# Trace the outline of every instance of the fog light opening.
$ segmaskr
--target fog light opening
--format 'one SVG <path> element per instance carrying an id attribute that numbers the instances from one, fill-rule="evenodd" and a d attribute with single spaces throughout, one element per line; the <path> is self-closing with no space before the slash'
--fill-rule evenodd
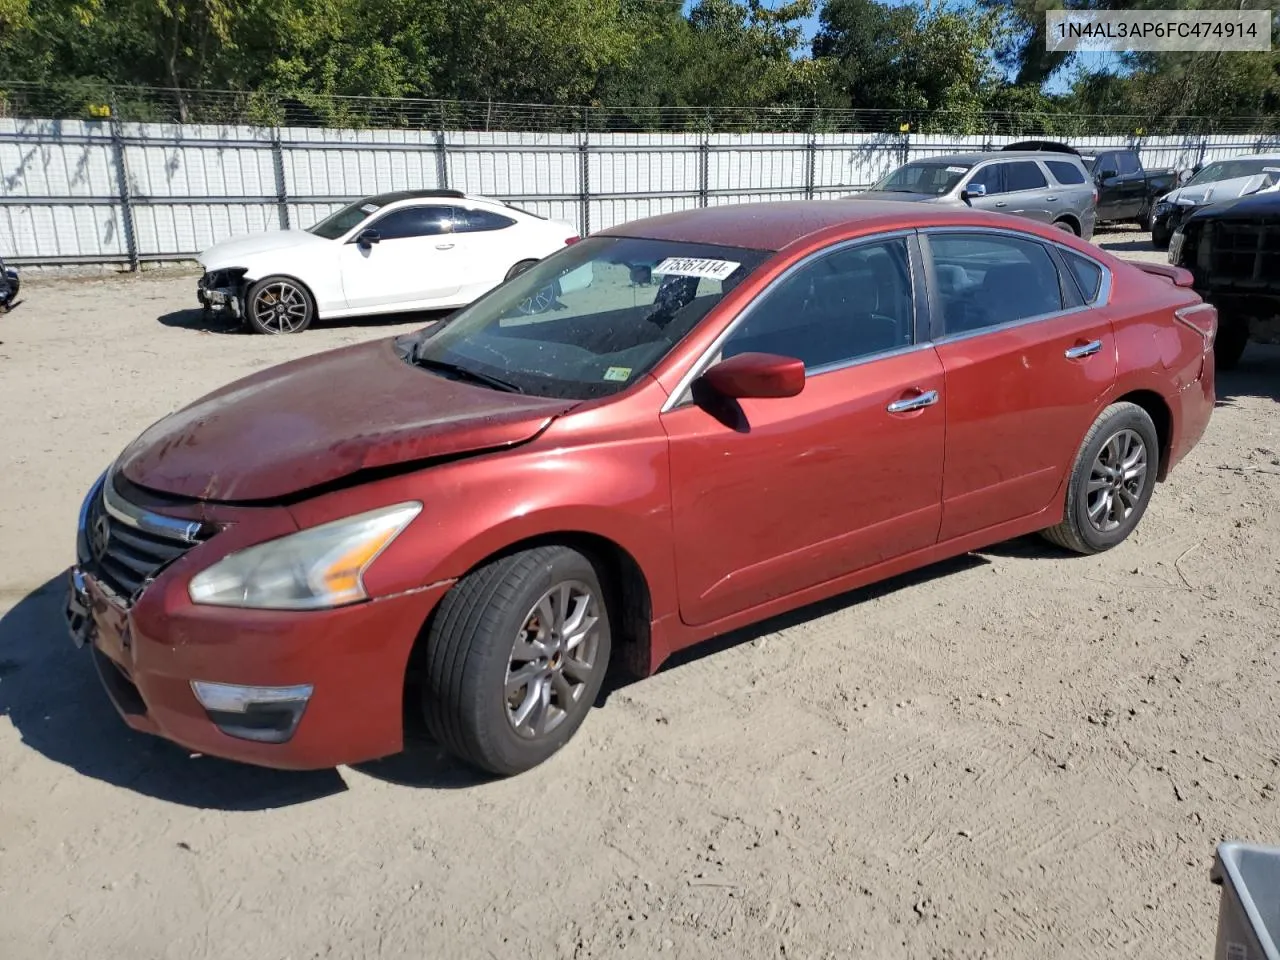
<path id="1" fill-rule="evenodd" d="M 196 698 L 204 708 L 210 720 L 222 732 L 235 738 L 267 743 L 284 743 L 293 737 L 313 692 L 313 685 L 309 684 L 281 687 L 246 686 L 198 681 L 192 681 L 191 685 Z"/>

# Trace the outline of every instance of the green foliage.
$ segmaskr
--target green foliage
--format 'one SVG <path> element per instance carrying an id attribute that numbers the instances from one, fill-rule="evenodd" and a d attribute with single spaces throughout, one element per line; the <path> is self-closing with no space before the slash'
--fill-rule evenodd
<path id="1" fill-rule="evenodd" d="M 475 101 L 487 125 L 519 118 L 511 104 L 556 104 L 565 124 L 613 128 L 761 124 L 816 130 L 858 126 L 864 129 L 997 133 L 1002 122 L 1048 133 L 1073 130 L 1065 113 L 1122 113 L 1154 118 L 1185 114 L 1280 114 L 1280 54 L 1129 56 L 1125 76 L 1079 74 L 1068 96 L 1046 96 L 1041 84 L 1071 64 L 1070 56 L 1044 52 L 1044 11 L 1052 5 L 1093 9 L 1168 6 L 1168 0 L 926 0 L 891 5 L 881 0 L 697 0 L 686 12 L 683 0 L 0 0 L 0 80 L 8 82 L 9 109 L 47 116 L 100 116 L 108 103 L 125 119 L 246 120 L 265 123 L 439 125 L 455 108 L 435 101 Z M 805 49 L 803 23 L 817 11 L 821 19 L 810 51 Z M 1218 0 L 1187 0 L 1196 6 L 1218 7 Z"/>

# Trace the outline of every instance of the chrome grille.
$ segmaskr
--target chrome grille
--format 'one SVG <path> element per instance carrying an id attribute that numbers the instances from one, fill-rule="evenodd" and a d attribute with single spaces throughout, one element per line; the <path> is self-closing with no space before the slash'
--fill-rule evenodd
<path id="1" fill-rule="evenodd" d="M 199 522 L 179 520 L 146 510 L 123 499 L 108 474 L 91 495 L 85 512 L 78 551 L 82 569 L 126 603 L 131 603 L 158 574 L 204 538 Z"/>

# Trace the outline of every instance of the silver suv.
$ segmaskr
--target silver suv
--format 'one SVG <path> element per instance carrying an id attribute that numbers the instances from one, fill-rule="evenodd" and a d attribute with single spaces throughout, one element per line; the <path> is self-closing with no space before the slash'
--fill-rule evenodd
<path id="1" fill-rule="evenodd" d="M 1006 151 L 995 153 L 968 153 L 939 156 L 913 161 L 897 168 L 868 190 L 851 195 L 846 199 L 904 200 L 958 205 L 967 204 L 979 209 L 1025 217 L 1053 225 L 1089 240 L 1093 234 L 1096 218 L 1097 190 L 1078 155 L 1058 152 Z"/>

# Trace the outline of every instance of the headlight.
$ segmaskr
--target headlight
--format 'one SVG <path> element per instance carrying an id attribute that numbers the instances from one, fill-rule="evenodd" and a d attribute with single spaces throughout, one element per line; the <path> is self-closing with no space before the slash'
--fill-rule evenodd
<path id="1" fill-rule="evenodd" d="M 1158 216 L 1165 214 L 1171 209 L 1172 204 L 1163 200 L 1156 203 L 1154 209 L 1154 214 Z"/>
<path id="2" fill-rule="evenodd" d="M 414 500 L 310 528 L 229 555 L 191 579 L 188 590 L 193 603 L 263 609 L 309 610 L 335 607 L 367 599 L 362 576 L 379 554 L 397 537 L 422 509 L 421 503 Z"/>

